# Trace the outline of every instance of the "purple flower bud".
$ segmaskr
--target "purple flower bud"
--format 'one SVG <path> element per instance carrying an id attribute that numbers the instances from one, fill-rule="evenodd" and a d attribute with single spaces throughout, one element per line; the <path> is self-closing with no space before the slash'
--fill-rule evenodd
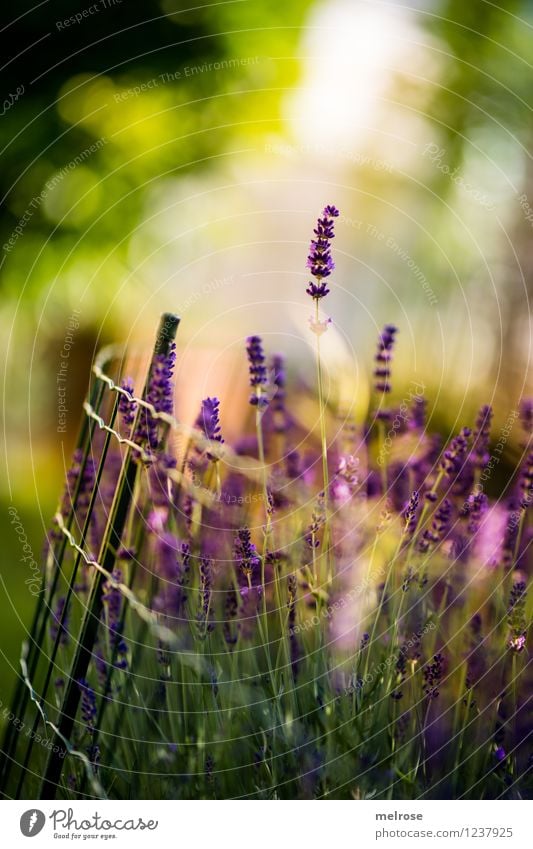
<path id="1" fill-rule="evenodd" d="M 247 338 L 247 353 L 249 362 L 250 384 L 255 391 L 250 398 L 250 404 L 263 408 L 268 405 L 268 399 L 265 393 L 265 388 L 267 384 L 267 370 L 265 364 L 265 357 L 262 344 L 262 339 L 258 336 L 251 336 Z"/>
<path id="2" fill-rule="evenodd" d="M 235 559 L 240 568 L 242 573 L 247 579 L 252 577 L 260 565 L 260 559 L 255 546 L 251 541 L 251 535 L 250 531 L 246 526 L 237 531 L 237 536 L 235 540 Z"/>
<path id="3" fill-rule="evenodd" d="M 220 443 L 224 443 L 221 433 L 219 418 L 219 409 L 220 403 L 219 399 L 215 397 L 211 398 L 208 397 L 202 401 L 200 412 L 195 423 L 195 428 L 201 431 L 203 435 L 206 439 Z M 209 459 L 217 459 L 208 452 Z"/>
<path id="4" fill-rule="evenodd" d="M 520 580 L 514 582 L 511 589 L 508 608 L 508 623 L 510 631 L 509 648 L 516 653 L 522 652 L 525 646 L 527 631 L 526 613 L 525 611 L 526 605 L 527 587 L 525 581 Z"/>
<path id="5" fill-rule="evenodd" d="M 234 587 L 230 587 L 226 592 L 224 620 L 223 629 L 224 639 L 228 646 L 232 647 L 237 643 L 238 637 L 238 628 L 234 624 L 238 611 L 238 598 Z"/>
<path id="6" fill-rule="evenodd" d="M 120 590 L 110 582 L 106 581 L 103 588 L 103 593 L 102 597 L 107 626 L 110 636 L 110 644 L 112 649 L 115 654 L 115 664 L 117 668 L 123 669 L 127 669 L 127 646 L 122 634 L 121 611 L 122 613 L 122 596 Z M 114 582 L 118 583 L 122 583 L 122 574 L 119 568 L 115 568 L 112 574 Z"/>
<path id="7" fill-rule="evenodd" d="M 403 511 L 402 515 L 405 521 L 404 534 L 407 539 L 411 539 L 416 529 L 418 519 L 419 493 L 416 489 L 412 494 Z"/>
<path id="8" fill-rule="evenodd" d="M 425 694 L 428 699 L 436 699 L 439 695 L 439 686 L 444 673 L 444 656 L 440 653 L 436 653 L 431 662 L 428 662 L 424 668 L 423 673 L 424 682 L 423 687 Z"/>
<path id="9" fill-rule="evenodd" d="M 53 642 L 59 637 L 59 645 L 65 645 L 69 642 L 68 623 L 68 613 L 62 624 L 61 620 L 65 608 L 66 598 L 62 595 L 57 601 L 55 610 L 52 614 L 52 619 L 50 625 L 50 636 Z"/>
<path id="10" fill-rule="evenodd" d="M 317 301 L 326 296 L 329 292 L 325 279 L 330 276 L 335 267 L 331 255 L 331 241 L 334 237 L 334 218 L 338 217 L 339 211 L 333 205 L 328 205 L 324 209 L 313 232 L 315 237 L 311 242 L 307 263 L 307 267 L 318 282 L 310 281 L 306 290 L 309 295 Z"/>
<path id="11" fill-rule="evenodd" d="M 86 679 L 82 678 L 77 682 L 81 693 L 81 711 L 82 719 L 85 724 L 87 731 L 92 732 L 94 729 L 94 720 L 96 719 L 97 713 L 96 695 L 94 690 L 87 681 Z"/>
<path id="12" fill-rule="evenodd" d="M 376 365 L 374 372 L 376 392 L 384 394 L 391 392 L 390 379 L 390 365 L 397 329 L 395 326 L 388 324 L 383 329 L 378 339 L 378 343 L 377 352 L 375 357 Z"/>
<path id="13" fill-rule="evenodd" d="M 483 405 L 479 411 L 475 426 L 473 438 L 473 444 L 471 454 L 474 465 L 479 469 L 483 469 L 490 459 L 489 448 L 490 431 L 493 414 L 492 407 L 488 405 Z"/>
<path id="14" fill-rule="evenodd" d="M 274 418 L 274 430 L 278 433 L 285 433 L 289 425 L 288 415 L 285 407 L 286 393 L 285 389 L 286 383 L 286 377 L 284 359 L 281 355 L 277 354 L 272 357 L 271 368 L 273 385 L 275 388 L 275 393 L 272 400 L 271 406 L 272 414 Z"/>
<path id="15" fill-rule="evenodd" d="M 452 507 L 451 503 L 446 497 L 436 510 L 433 518 L 430 527 L 426 529 L 418 543 L 418 550 L 422 553 L 427 552 L 431 546 L 435 546 L 445 538 L 448 528 L 450 524 Z"/>
<path id="16" fill-rule="evenodd" d="M 465 427 L 458 435 L 453 438 L 444 452 L 440 464 L 440 469 L 449 477 L 451 477 L 460 471 L 466 455 L 468 447 L 468 440 L 471 434 L 470 428 Z"/>
<path id="17" fill-rule="evenodd" d="M 128 377 L 121 382 L 121 387 L 130 397 L 120 394 L 119 401 L 119 412 L 121 420 L 127 435 L 129 435 L 134 421 L 137 407 L 137 403 L 133 400 L 134 392 L 134 386 L 132 378 Z"/>
<path id="18" fill-rule="evenodd" d="M 152 363 L 146 396 L 146 401 L 152 405 L 157 412 L 172 414 L 173 410 L 173 397 L 174 393 L 173 378 L 176 356 L 176 345 L 172 342 L 167 354 L 159 354 L 155 356 Z M 140 413 L 139 422 L 136 433 L 136 441 L 141 445 L 145 444 L 150 450 L 156 450 L 159 445 L 159 422 L 148 409 L 142 408 Z"/>

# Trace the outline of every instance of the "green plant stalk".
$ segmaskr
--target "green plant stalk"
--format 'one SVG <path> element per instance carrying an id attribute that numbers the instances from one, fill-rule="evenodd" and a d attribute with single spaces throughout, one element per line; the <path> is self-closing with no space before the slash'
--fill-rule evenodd
<path id="1" fill-rule="evenodd" d="M 382 458 L 382 462 L 380 464 L 380 472 L 383 496 L 386 497 L 388 492 L 388 473 L 385 448 L 385 422 L 379 418 L 377 423 L 378 427 L 378 457 Z"/>
<path id="2" fill-rule="evenodd" d="M 320 430 L 322 461 L 324 501 L 325 523 L 323 540 L 324 556 L 326 562 L 327 580 L 329 585 L 333 578 L 331 566 L 331 536 L 329 510 L 329 480 L 327 435 L 324 400 L 322 366 L 321 355 L 320 333 L 316 333 L 316 359 Z M 315 298 L 315 305 L 316 307 L 315 316 L 317 327 L 319 323 L 319 301 Z"/>

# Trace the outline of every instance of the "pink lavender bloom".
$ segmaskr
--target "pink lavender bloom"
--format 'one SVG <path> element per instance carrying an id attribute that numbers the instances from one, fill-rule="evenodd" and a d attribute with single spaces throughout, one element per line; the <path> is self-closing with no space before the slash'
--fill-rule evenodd
<path id="1" fill-rule="evenodd" d="M 351 455 L 342 455 L 339 460 L 334 480 L 332 481 L 331 490 L 333 499 L 340 504 L 345 504 L 353 497 L 359 483 L 359 459 Z"/>
<path id="2" fill-rule="evenodd" d="M 506 528 L 508 515 L 506 509 L 495 503 L 488 509 L 476 535 L 475 546 L 475 552 L 481 563 L 491 568 L 496 567 L 500 562 L 502 558 L 502 543 Z"/>
<path id="3" fill-rule="evenodd" d="M 334 218 L 338 217 L 339 213 L 335 206 L 327 205 L 324 209 L 313 232 L 315 237 L 310 244 L 310 249 L 307 261 L 307 267 L 317 282 L 310 281 L 306 291 L 313 299 L 318 300 L 326 296 L 329 292 L 325 279 L 330 276 L 335 267 L 331 255 L 331 241 L 334 237 Z"/>

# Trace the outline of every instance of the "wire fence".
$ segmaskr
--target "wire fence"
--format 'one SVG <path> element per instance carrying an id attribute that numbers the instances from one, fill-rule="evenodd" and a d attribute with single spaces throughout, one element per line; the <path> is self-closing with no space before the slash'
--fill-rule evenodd
<path id="1" fill-rule="evenodd" d="M 134 590 L 135 568 L 130 569 L 128 583 L 116 579 L 115 568 L 119 560 L 127 522 L 131 524 L 135 501 L 134 495 L 142 462 L 150 459 L 143 447 L 124 435 L 115 427 L 121 396 L 136 405 L 136 417 L 131 431 L 133 435 L 143 413 L 152 416 L 162 428 L 161 441 L 165 441 L 169 428 L 183 428 L 171 415 L 156 410 L 146 397 L 149 378 L 158 356 L 166 354 L 176 335 L 179 319 L 171 314 L 163 314 L 142 394 L 138 397 L 120 386 L 123 359 L 117 358 L 115 349 L 106 349 L 95 362 L 76 447 L 77 468 L 55 517 L 44 566 L 44 589 L 39 596 L 30 628 L 22 649 L 20 668 L 3 744 L 0 768 L 0 792 L 10 798 L 55 798 L 60 782 L 65 784 L 64 767 L 69 758 L 77 759 L 82 765 L 87 795 L 104 795 L 90 754 L 98 752 L 98 738 L 116 667 L 116 644 L 107 671 L 89 752 L 75 746 L 72 736 L 83 698 L 83 683 L 90 664 L 94 662 L 102 621 L 104 590 L 110 588 L 120 593 L 122 623 L 130 609 L 162 645 L 173 645 L 176 635 L 160 621 L 159 616 L 138 598 Z M 105 479 L 109 472 L 111 448 L 122 447 L 121 465 L 105 504 Z M 99 510 L 105 516 L 96 556 L 90 548 L 95 516 Z M 58 658 L 67 634 L 73 647 L 68 670 Z M 191 486 L 178 470 L 172 470 L 173 478 L 184 486 Z M 92 478 L 90 490 L 84 485 L 88 476 Z"/>

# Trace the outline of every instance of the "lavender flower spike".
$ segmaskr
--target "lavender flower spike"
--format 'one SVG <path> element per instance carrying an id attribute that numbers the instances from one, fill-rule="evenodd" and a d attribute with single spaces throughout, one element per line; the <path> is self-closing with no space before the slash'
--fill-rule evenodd
<path id="1" fill-rule="evenodd" d="M 148 387 L 146 399 L 153 406 L 157 412 L 172 414 L 173 410 L 173 375 L 176 357 L 176 345 L 172 341 L 166 354 L 161 353 L 154 356 Z M 141 445 L 145 443 L 151 450 L 157 450 L 159 443 L 159 433 L 158 420 L 147 410 L 143 408 L 136 434 L 136 439 Z"/>
<path id="2" fill-rule="evenodd" d="M 261 408 L 268 406 L 268 399 L 266 395 L 267 377 L 267 369 L 265 363 L 265 355 L 263 349 L 261 337 L 253 335 L 247 338 L 247 353 L 249 362 L 250 384 L 255 391 L 250 398 L 250 404 Z"/>
<path id="3" fill-rule="evenodd" d="M 390 362 L 392 358 L 392 352 L 395 340 L 397 329 L 394 325 L 386 324 L 378 339 L 378 346 L 375 360 L 377 365 L 374 371 L 375 383 L 375 390 L 380 393 L 385 394 L 391 392 L 390 379 Z"/>
<path id="4" fill-rule="evenodd" d="M 324 208 L 321 216 L 317 221 L 317 225 L 313 232 L 315 237 L 310 244 L 310 249 L 307 261 L 307 265 L 317 282 L 310 281 L 306 290 L 309 295 L 317 301 L 327 295 L 330 291 L 324 281 L 331 274 L 335 267 L 331 255 L 331 241 L 334 237 L 334 218 L 338 217 L 339 212 L 335 206 L 329 205 Z"/>
<path id="5" fill-rule="evenodd" d="M 215 397 L 211 398 L 208 397 L 202 401 L 200 412 L 195 423 L 195 428 L 201 431 L 204 437 L 208 440 L 222 444 L 224 440 L 221 434 L 221 430 L 219 418 L 219 411 L 220 403 L 219 399 Z M 215 456 L 209 453 L 207 453 L 208 458 L 214 460 L 219 459 Z"/>

